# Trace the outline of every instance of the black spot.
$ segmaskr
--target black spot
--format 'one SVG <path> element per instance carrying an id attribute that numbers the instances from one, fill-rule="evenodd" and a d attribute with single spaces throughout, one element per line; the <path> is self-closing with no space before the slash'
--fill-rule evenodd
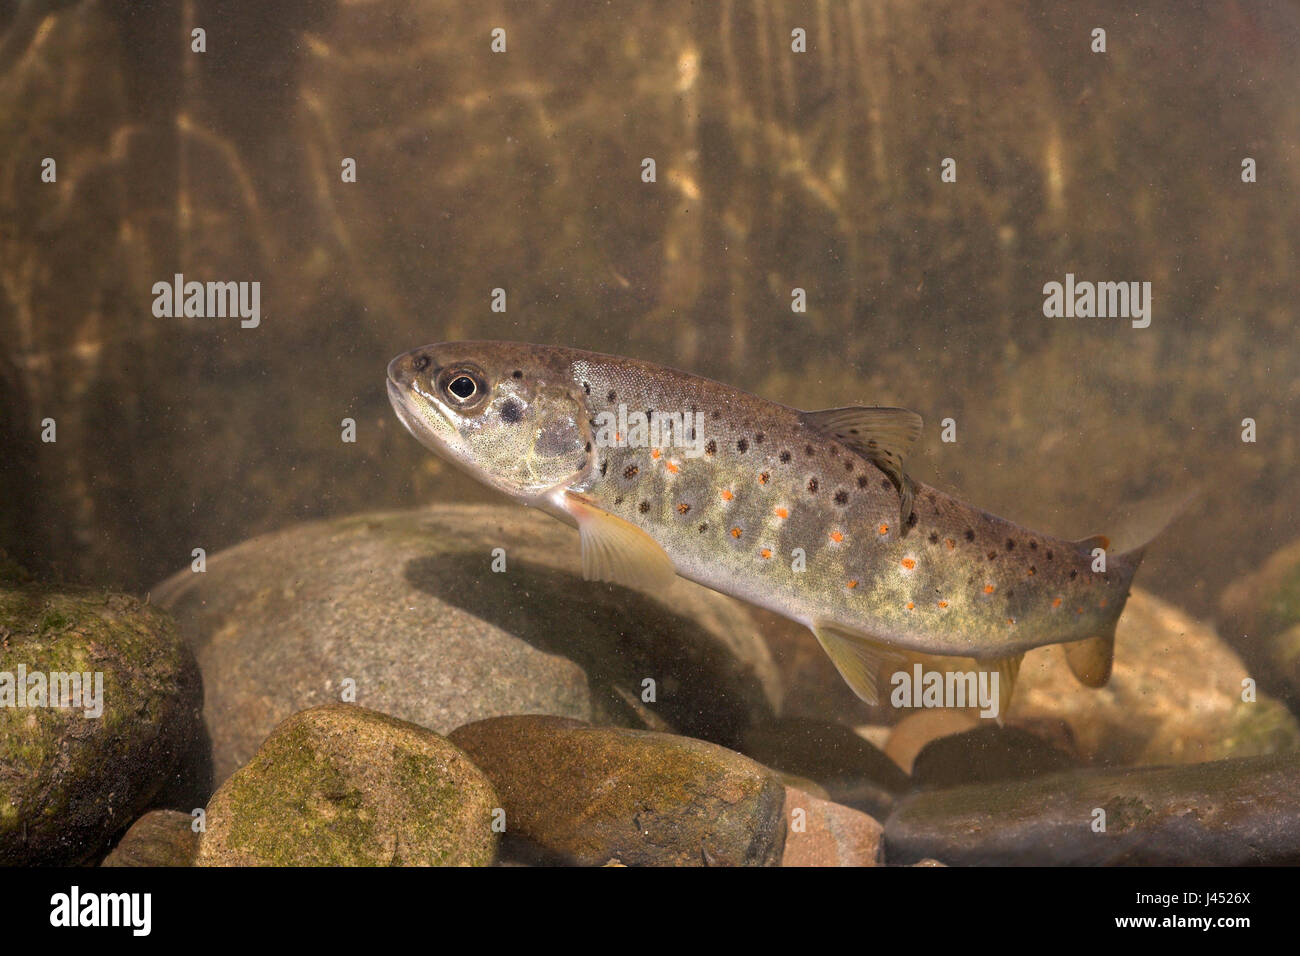
<path id="1" fill-rule="evenodd" d="M 601 462 L 600 469 L 600 473 L 603 478 L 606 475 L 608 466 L 608 460 Z"/>
<path id="2" fill-rule="evenodd" d="M 1054 556 L 1053 551 L 1049 550 L 1046 553 L 1047 560 L 1053 560 Z"/>
<path id="3" fill-rule="evenodd" d="M 414 360 L 412 366 L 415 372 L 424 372 L 429 366 L 431 361 L 427 355 L 421 355 Z"/>
<path id="4" fill-rule="evenodd" d="M 522 417 L 522 405 L 514 399 L 510 398 L 501 406 L 501 416 L 504 421 L 510 424 L 518 423 Z"/>
<path id="5" fill-rule="evenodd" d="M 512 373 L 512 377 L 515 379 L 522 379 L 524 373 L 520 370 L 514 370 Z"/>
<path id="6" fill-rule="evenodd" d="M 762 431 L 755 433 L 754 439 L 756 443 L 761 443 L 764 441 L 765 435 Z"/>
<path id="7" fill-rule="evenodd" d="M 964 534 L 965 539 L 969 542 L 973 541 L 975 537 L 975 533 L 971 529 L 967 529 Z"/>
<path id="8" fill-rule="evenodd" d="M 805 445 L 805 451 L 806 455 L 812 457 L 816 451 L 812 445 Z"/>
<path id="9" fill-rule="evenodd" d="M 915 511 L 910 512 L 906 523 L 909 528 L 914 527 L 917 523 L 918 518 Z"/>
<path id="10" fill-rule="evenodd" d="M 654 413 L 654 409 L 650 408 L 646 408 L 646 416 L 648 422 L 652 419 Z"/>
<path id="11" fill-rule="evenodd" d="M 738 440 L 737 445 L 738 450 L 742 453 L 746 452 L 749 448 L 749 444 L 747 440 L 743 438 Z"/>
<path id="12" fill-rule="evenodd" d="M 814 477 L 809 480 L 807 487 L 809 492 L 813 493 L 817 493 L 819 487 L 818 480 Z"/>
<path id="13" fill-rule="evenodd" d="M 616 497 L 614 504 L 617 506 L 622 504 L 624 499 L 622 495 Z"/>
<path id="14" fill-rule="evenodd" d="M 854 467 L 851 458 L 850 460 L 846 460 L 845 464 L 845 468 L 846 472 L 852 472 Z"/>
<path id="15" fill-rule="evenodd" d="M 617 396 L 615 390 L 610 390 L 607 394 L 607 401 L 612 402 L 616 400 Z"/>
<path id="16" fill-rule="evenodd" d="M 638 474 L 639 470 L 638 466 L 630 465 L 624 470 L 624 477 L 629 480 L 633 478 Z"/>
<path id="17" fill-rule="evenodd" d="M 589 453 L 592 449 L 592 445 L 589 441 L 585 445 L 585 451 Z"/>
<path id="18" fill-rule="evenodd" d="M 706 444 L 705 449 L 705 453 L 709 455 L 714 455 L 717 450 L 716 440 L 710 439 Z"/>
<path id="19" fill-rule="evenodd" d="M 591 385 L 587 382 L 583 382 L 584 392 L 589 395 L 591 394 Z"/>
<path id="20" fill-rule="evenodd" d="M 885 479 L 881 481 L 881 487 L 888 490 L 892 487 L 892 483 L 889 479 Z"/>
<path id="21" fill-rule="evenodd" d="M 829 448 L 830 454 L 835 457 L 838 453 L 838 446 L 832 444 Z"/>
<path id="22" fill-rule="evenodd" d="M 780 463 L 788 463 L 791 459 L 791 453 L 788 451 L 782 451 L 779 456 Z"/>
<path id="23" fill-rule="evenodd" d="M 842 505 L 846 504 L 848 500 L 848 493 L 843 490 L 838 490 L 835 494 L 834 499 L 835 503 Z"/>
<path id="24" fill-rule="evenodd" d="M 1031 539 L 1029 542 L 1029 546 L 1031 550 L 1037 550 L 1038 544 L 1036 541 Z"/>
<path id="25" fill-rule="evenodd" d="M 720 411 L 715 409 L 711 414 L 712 419 L 720 419 L 721 415 Z"/>
<path id="26" fill-rule="evenodd" d="M 1015 547 L 1015 542 L 1012 538 L 1008 538 L 1005 545 L 1007 551 L 1013 551 Z"/>
<path id="27" fill-rule="evenodd" d="M 869 479 L 867 475 L 862 475 L 857 478 L 857 483 L 859 487 L 865 489 L 869 483 Z"/>
<path id="28" fill-rule="evenodd" d="M 874 449 L 878 448 L 878 442 L 873 439 L 872 440 L 868 440 L 867 444 L 869 448 Z"/>
<path id="29" fill-rule="evenodd" d="M 854 434 L 855 435 L 859 434 L 859 430 L 856 428 L 850 428 L 849 430 L 850 434 Z"/>
<path id="30" fill-rule="evenodd" d="M 1029 569 L 1030 574 L 1036 574 L 1037 572 L 1036 566 L 1032 565 L 1031 565 Z"/>
<path id="31" fill-rule="evenodd" d="M 932 532 L 929 536 L 929 540 L 931 544 L 937 544 L 939 540 L 939 536 L 936 532 Z"/>
<path id="32" fill-rule="evenodd" d="M 698 527 L 698 532 L 702 533 L 706 532 L 708 528 L 708 523 L 701 523 Z"/>
<path id="33" fill-rule="evenodd" d="M 995 560 L 997 553 L 996 551 L 990 551 L 986 554 L 989 561 Z"/>
<path id="34" fill-rule="evenodd" d="M 650 503 L 646 500 L 642 500 L 638 506 L 638 510 L 643 514 L 648 513 L 650 509 Z"/>
<path id="35" fill-rule="evenodd" d="M 1076 568 L 1076 570 L 1071 570 L 1069 576 L 1072 581 L 1077 577 L 1078 572 Z"/>

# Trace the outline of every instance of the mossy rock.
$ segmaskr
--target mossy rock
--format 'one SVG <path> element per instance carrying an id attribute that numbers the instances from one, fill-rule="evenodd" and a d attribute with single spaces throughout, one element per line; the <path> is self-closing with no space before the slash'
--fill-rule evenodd
<path id="1" fill-rule="evenodd" d="M 204 671 L 207 718 L 219 782 L 248 760 L 275 725 L 296 711 L 337 701 L 343 679 L 355 681 L 356 703 L 440 732 L 495 715 L 541 713 L 625 726 L 663 727 L 731 746 L 752 722 L 770 719 L 779 697 L 779 678 L 766 646 L 743 605 L 680 578 L 660 594 L 582 580 L 578 534 L 545 514 L 521 507 L 442 505 L 424 509 L 366 514 L 295 526 L 208 556 L 205 574 L 182 571 L 153 589 L 154 599 L 174 612 Z M 656 681 L 656 703 L 641 703 L 643 680 Z M 495 548 L 505 550 L 505 572 L 491 570 Z"/>
<path id="2" fill-rule="evenodd" d="M 168 614 L 128 596 L 91 590 L 57 590 L 30 585 L 0 588 L 0 785 L 0 864 L 73 864 L 92 858 L 146 809 L 182 792 L 202 801 L 208 788 L 201 718 L 202 694 L 198 668 Z M 80 707 L 54 706 L 56 696 L 67 702 L 66 683 L 55 693 L 52 674 L 88 674 Z M 18 707 L 14 695 L 25 689 L 28 706 Z M 20 670 L 25 676 L 23 689 L 16 684 Z M 41 694 L 37 674 L 47 690 Z"/>
<path id="3" fill-rule="evenodd" d="M 1219 603 L 1220 630 L 1258 672 L 1262 686 L 1284 696 L 1294 707 L 1300 704 L 1300 611 L 1300 540 L 1276 552 L 1257 570 L 1235 580 L 1224 590 Z"/>
<path id="4" fill-rule="evenodd" d="M 620 728 L 597 728 L 578 721 L 544 716 L 515 716 L 487 719 L 458 729 L 450 735 L 493 780 L 504 803 L 507 839 L 513 855 L 542 862 L 600 866 L 614 860 L 626 865 L 779 865 L 785 841 L 784 786 L 769 770 L 741 755 L 705 741 L 667 734 Z"/>
<path id="5" fill-rule="evenodd" d="M 430 730 L 377 712 L 349 705 L 334 704 L 297 713 L 277 727 L 250 762 L 222 785 L 209 803 L 197 863 L 206 866 L 357 866 L 488 865 L 494 861 L 498 836 L 493 829 L 493 812 L 499 805 L 493 786 L 460 749 Z"/>

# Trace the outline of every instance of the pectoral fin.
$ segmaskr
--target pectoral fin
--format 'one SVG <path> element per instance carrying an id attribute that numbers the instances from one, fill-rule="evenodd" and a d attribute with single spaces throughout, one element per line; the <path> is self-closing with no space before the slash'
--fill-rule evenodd
<path id="1" fill-rule="evenodd" d="M 581 540 L 583 575 L 586 580 L 602 580 L 629 586 L 648 588 L 662 587 L 671 584 L 676 574 L 675 566 L 667 553 L 649 534 L 631 523 L 587 503 L 575 496 L 567 495 L 565 507 L 577 522 Z"/>
<path id="2" fill-rule="evenodd" d="M 896 650 L 866 635 L 829 623 L 817 623 L 812 626 L 813 632 L 845 681 L 862 700 L 871 705 L 875 705 L 879 702 L 878 685 L 878 674 L 887 661 L 901 663 L 904 659 Z"/>
<path id="3" fill-rule="evenodd" d="M 900 494 L 900 535 L 906 535 L 909 517 L 913 509 L 914 483 L 904 470 L 903 460 L 920 434 L 923 423 L 921 416 L 907 409 L 887 407 L 847 407 L 804 413 L 800 416 L 806 424 L 839 441 L 874 464 L 888 477 Z"/>

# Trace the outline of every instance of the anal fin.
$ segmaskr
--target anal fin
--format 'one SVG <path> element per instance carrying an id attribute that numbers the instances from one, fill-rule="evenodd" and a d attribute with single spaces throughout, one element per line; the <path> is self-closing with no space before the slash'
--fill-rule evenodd
<path id="1" fill-rule="evenodd" d="M 1085 686 L 1096 688 L 1104 686 L 1109 680 L 1112 671 L 1114 651 L 1114 633 L 1113 628 L 1108 634 L 1079 641 L 1063 644 L 1068 664 L 1075 677 Z"/>
<path id="2" fill-rule="evenodd" d="M 812 627 L 813 632 L 843 678 L 858 697 L 870 705 L 879 703 L 878 674 L 887 661 L 903 662 L 904 656 L 897 650 L 869 636 L 829 622 L 817 622 Z"/>

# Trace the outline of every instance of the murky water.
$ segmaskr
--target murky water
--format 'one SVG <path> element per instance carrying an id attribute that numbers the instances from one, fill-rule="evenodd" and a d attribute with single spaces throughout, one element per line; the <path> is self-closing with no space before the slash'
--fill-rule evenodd
<path id="1" fill-rule="evenodd" d="M 181 799 L 152 784 L 60 858 L 95 856 L 148 806 L 234 812 L 210 791 L 255 758 L 271 730 L 305 708 L 347 701 L 376 712 L 358 739 L 400 739 L 416 763 L 451 745 L 384 722 L 393 717 L 448 735 L 469 755 L 453 776 L 472 806 L 529 822 L 458 845 L 455 861 L 700 862 L 914 862 L 1240 862 L 1214 828 L 1178 852 L 1153 834 L 1107 845 L 1071 805 L 1035 817 L 1045 848 L 1062 828 L 1079 836 L 1069 853 L 947 841 L 964 816 L 992 811 L 935 797 L 956 782 L 1031 780 L 1004 817 L 1031 816 L 1077 772 L 1079 794 L 1151 765 L 1178 765 L 1169 777 L 1133 776 L 1131 790 L 1157 816 L 1179 814 L 1202 794 L 1256 786 L 1260 814 L 1290 820 L 1267 862 L 1300 859 L 1298 808 L 1279 797 L 1299 776 L 1300 728 L 1284 702 L 1300 700 L 1300 558 L 1296 558 L 1300 355 L 1293 323 L 1298 212 L 1297 12 L 1287 4 L 1062 5 L 1049 13 L 1015 3 L 597 3 L 289 2 L 237 11 L 213 0 L 148 6 L 27 0 L 0 8 L 0 544 L 34 586 L 94 585 L 161 603 L 180 620 L 176 694 L 196 657 L 213 771 L 172 772 Z M 554 344 L 629 356 L 708 376 L 798 409 L 886 404 L 916 410 L 926 423 L 906 466 L 916 478 L 1040 532 L 1071 539 L 1111 530 L 1133 503 L 1198 486 L 1202 493 L 1150 547 L 1119 630 L 1113 682 L 1096 691 L 1074 682 L 1056 648 L 1032 652 L 1003 729 L 953 708 L 866 706 L 846 688 L 807 630 L 685 582 L 657 595 L 582 582 L 575 534 L 548 518 L 519 510 L 417 445 L 392 413 L 383 381 L 391 357 L 430 342 L 478 338 Z M 614 806 L 594 832 L 530 802 L 519 741 L 549 755 L 551 772 L 591 784 L 592 766 L 678 794 L 682 777 L 648 772 L 679 760 L 715 828 L 656 859 Z M 789 821 L 793 793 L 813 794 L 814 830 L 846 807 L 888 824 L 885 838 L 855 815 L 850 843 L 802 850 Z M 482 821 L 430 807 L 443 829 L 418 835 L 415 863 Z M 386 808 L 410 797 L 394 772 L 369 796 L 381 829 L 401 826 Z M 50 610 L 11 606 L 10 634 L 44 634 Z M 218 825 L 210 856 L 248 863 L 266 846 L 236 846 Z M 542 722 L 493 728 L 476 721 L 542 713 L 614 731 Z M 1264 760 L 1247 785 L 1214 760 Z M 344 712 L 284 732 L 321 740 Z M 714 806 L 723 783 L 745 794 L 741 809 Z M 320 744 L 345 780 L 358 764 Z M 694 748 L 705 739 L 752 759 Z M 12 850 L 1 861 L 57 858 Z"/>

